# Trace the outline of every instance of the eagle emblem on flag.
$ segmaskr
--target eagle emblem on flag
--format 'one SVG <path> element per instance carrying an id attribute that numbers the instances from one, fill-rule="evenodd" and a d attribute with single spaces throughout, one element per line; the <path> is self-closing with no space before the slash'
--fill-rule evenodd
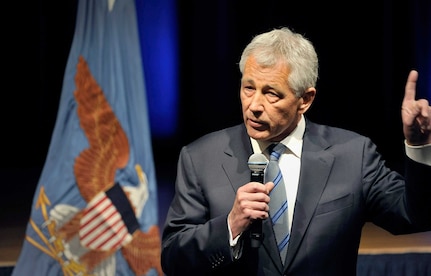
<path id="1" fill-rule="evenodd" d="M 142 231 L 137 218 L 140 214 L 148 197 L 147 178 L 139 164 L 134 165 L 139 179 L 138 186 L 123 186 L 115 182 L 116 171 L 125 167 L 129 161 L 129 142 L 126 134 L 104 95 L 103 91 L 92 75 L 84 58 L 80 55 L 77 67 L 77 72 L 75 78 L 76 89 L 74 93 L 80 125 L 88 140 L 89 147 L 80 152 L 75 161 L 73 170 L 79 192 L 87 204 L 83 209 L 64 204 L 57 204 L 50 210 L 48 219 L 46 206 L 52 204 L 44 193 L 43 185 L 40 190 L 36 208 L 41 208 L 45 222 L 43 226 L 47 228 L 50 235 L 47 239 L 42 233 L 41 229 L 30 220 L 31 225 L 45 243 L 45 247 L 27 235 L 25 239 L 59 262 L 65 275 L 100 275 L 115 275 L 115 253 L 120 252 L 135 275 L 145 275 L 150 269 L 154 269 L 159 275 L 163 275 L 160 262 L 161 246 L 159 228 L 155 225 L 151 225 L 147 232 Z"/>

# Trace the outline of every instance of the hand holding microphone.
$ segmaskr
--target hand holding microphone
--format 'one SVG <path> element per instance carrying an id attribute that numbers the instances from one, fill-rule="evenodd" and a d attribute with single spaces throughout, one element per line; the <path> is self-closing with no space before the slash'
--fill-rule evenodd
<path id="1" fill-rule="evenodd" d="M 269 217 L 269 209 L 268 204 L 270 199 L 268 194 L 275 185 L 272 183 L 260 184 L 264 182 L 264 171 L 268 162 L 266 158 L 263 154 L 251 155 L 248 162 L 251 173 L 250 182 L 240 187 L 237 191 L 233 206 L 229 214 L 228 219 L 233 238 L 235 238 L 251 227 L 251 231 L 253 247 L 258 247 L 260 244 L 263 237 L 261 234 L 261 220 Z"/>

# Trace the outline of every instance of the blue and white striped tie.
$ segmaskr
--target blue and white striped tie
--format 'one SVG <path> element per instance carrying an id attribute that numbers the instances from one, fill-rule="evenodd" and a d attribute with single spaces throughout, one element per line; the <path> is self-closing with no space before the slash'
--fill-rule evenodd
<path id="1" fill-rule="evenodd" d="M 280 143 L 269 146 L 270 160 L 265 172 L 265 182 L 270 181 L 274 182 L 275 186 L 270 194 L 270 201 L 269 205 L 271 218 L 274 232 L 276 239 L 282 262 L 284 263 L 290 237 L 288 226 L 288 206 L 285 185 L 283 179 L 282 174 L 278 165 L 278 160 L 282 153 L 286 150 L 286 146 Z"/>

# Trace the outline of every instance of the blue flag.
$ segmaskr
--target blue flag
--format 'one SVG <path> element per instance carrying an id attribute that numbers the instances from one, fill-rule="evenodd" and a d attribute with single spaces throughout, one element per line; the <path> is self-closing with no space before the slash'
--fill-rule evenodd
<path id="1" fill-rule="evenodd" d="M 134 0 L 115 0 L 109 1 L 79 0 L 75 32 L 65 72 L 58 113 L 47 157 L 35 192 L 23 247 L 13 272 L 15 276 L 28 275 L 162 275 L 160 260 L 161 240 L 158 226 L 157 191 L 143 71 L 140 49 Z"/>

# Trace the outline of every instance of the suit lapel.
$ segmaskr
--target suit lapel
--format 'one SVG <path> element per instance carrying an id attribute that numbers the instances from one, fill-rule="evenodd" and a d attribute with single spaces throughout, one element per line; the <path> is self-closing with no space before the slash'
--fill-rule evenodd
<path id="1" fill-rule="evenodd" d="M 222 166 L 235 192 L 236 192 L 239 187 L 245 184 L 250 181 L 250 170 L 248 166 L 248 158 L 252 153 L 252 149 L 250 139 L 247 133 L 244 125 L 239 126 L 241 127 L 234 128 L 233 134 L 231 133 L 228 144 L 224 151 L 226 158 L 222 162 Z"/>
<path id="2" fill-rule="evenodd" d="M 301 160 L 301 170 L 292 226 L 291 239 L 289 243 L 288 252 L 286 257 L 285 268 L 291 266 L 294 259 L 302 242 L 319 201 L 327 182 L 334 159 L 334 156 L 326 151 L 329 146 L 321 134 L 317 132 L 312 123 L 308 122 L 304 137 L 303 150 Z"/>
<path id="3" fill-rule="evenodd" d="M 268 219 L 264 220 L 262 225 L 263 229 L 264 237 L 263 242 L 262 244 L 270 258 L 281 273 L 282 273 L 283 269 L 283 268 L 278 249 L 278 245 L 277 245 L 272 225 L 271 220 L 269 217 Z"/>

